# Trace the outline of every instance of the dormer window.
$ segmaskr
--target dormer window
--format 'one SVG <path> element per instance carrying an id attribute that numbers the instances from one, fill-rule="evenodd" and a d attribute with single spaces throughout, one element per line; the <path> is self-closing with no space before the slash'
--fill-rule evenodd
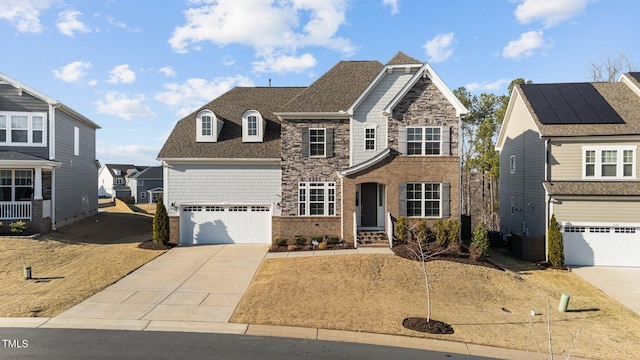
<path id="1" fill-rule="evenodd" d="M 243 114 L 242 119 L 242 132 L 243 142 L 262 142 L 266 123 L 259 112 L 256 110 L 248 110 Z"/>
<path id="2" fill-rule="evenodd" d="M 196 142 L 217 142 L 223 123 L 222 120 L 217 119 L 217 118 L 213 112 L 209 110 L 202 110 L 197 114 L 196 119 L 197 124 L 196 137 Z"/>

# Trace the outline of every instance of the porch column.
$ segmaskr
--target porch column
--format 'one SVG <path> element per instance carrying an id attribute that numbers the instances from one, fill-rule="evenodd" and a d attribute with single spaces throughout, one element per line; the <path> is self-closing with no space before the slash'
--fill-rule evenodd
<path id="1" fill-rule="evenodd" d="M 34 188 L 33 199 L 36 200 L 42 200 L 42 167 L 35 167 L 34 182 Z"/>

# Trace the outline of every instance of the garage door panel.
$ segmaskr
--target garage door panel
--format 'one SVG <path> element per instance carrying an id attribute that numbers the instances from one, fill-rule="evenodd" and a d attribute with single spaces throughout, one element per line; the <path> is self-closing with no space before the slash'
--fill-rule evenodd
<path id="1" fill-rule="evenodd" d="M 180 243 L 206 244 L 247 243 L 271 243 L 271 216 L 270 207 L 264 206 L 250 206 L 241 205 L 237 206 L 186 206 L 181 210 L 180 231 Z"/>
<path id="2" fill-rule="evenodd" d="M 640 234 L 636 228 L 598 227 L 590 227 L 588 226 L 580 227 L 573 226 L 565 229 L 563 236 L 565 259 L 566 265 L 603 266 L 640 266 Z"/>

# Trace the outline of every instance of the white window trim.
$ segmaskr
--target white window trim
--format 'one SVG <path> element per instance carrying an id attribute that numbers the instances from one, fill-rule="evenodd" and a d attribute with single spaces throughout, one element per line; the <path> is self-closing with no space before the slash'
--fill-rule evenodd
<path id="1" fill-rule="evenodd" d="M 443 131 L 441 126 L 407 126 L 406 129 L 407 139 L 406 137 L 407 149 L 407 156 L 442 156 L 443 152 L 443 140 L 442 135 Z M 439 129 L 440 136 L 439 143 L 439 154 L 426 154 L 426 148 L 427 148 L 426 144 L 435 141 L 426 141 L 426 129 Z M 411 141 L 408 139 L 409 133 L 409 129 L 422 129 L 421 154 L 408 154 L 409 144 L 414 143 L 417 141 Z"/>
<path id="2" fill-rule="evenodd" d="M 196 117 L 196 142 L 217 142 L 218 130 L 218 120 L 213 111 L 207 109 L 199 112 Z M 208 115 L 211 119 L 211 135 L 203 135 L 203 117 Z"/>
<path id="3" fill-rule="evenodd" d="M 509 162 L 510 170 L 510 174 L 516 174 L 516 155 L 511 155 L 510 158 L 510 164 Z"/>
<path id="4" fill-rule="evenodd" d="M 636 166 L 637 146 L 633 145 L 613 145 L 611 146 L 582 146 L 582 160 L 581 164 L 582 170 L 582 180 L 611 180 L 632 179 L 636 179 Z M 606 151 L 608 150 L 613 150 L 617 152 L 616 159 L 616 176 L 602 176 L 602 163 L 601 159 L 602 151 Z M 624 165 L 624 150 L 629 150 L 633 151 L 632 176 L 623 176 L 624 172 L 623 164 Z M 586 151 L 595 151 L 594 176 L 586 176 Z"/>
<path id="5" fill-rule="evenodd" d="M 326 158 L 327 156 L 327 133 L 326 128 L 309 128 L 309 157 L 312 158 Z M 322 131 L 324 140 L 322 143 L 323 147 L 323 151 L 322 155 L 312 155 L 312 144 L 319 144 L 319 142 L 313 142 L 311 141 L 312 137 L 311 133 L 313 132 L 311 131 Z"/>
<path id="6" fill-rule="evenodd" d="M 140 192 L 139 196 L 141 199 L 145 199 L 146 197 L 146 192 L 142 191 L 143 192 Z"/>
<path id="7" fill-rule="evenodd" d="M 138 179 L 137 182 L 137 186 L 144 186 L 144 180 Z"/>
<path id="8" fill-rule="evenodd" d="M 123 178 L 116 178 L 115 180 L 115 184 L 118 185 L 124 185 L 125 182 Z"/>
<path id="9" fill-rule="evenodd" d="M 74 126 L 74 146 L 73 151 L 75 156 L 79 156 L 80 141 L 79 137 L 80 138 L 79 128 Z"/>
<path id="10" fill-rule="evenodd" d="M 298 187 L 298 216 L 322 216 L 326 217 L 331 216 L 336 216 L 336 203 L 337 205 L 336 196 L 337 196 L 335 182 L 299 182 Z M 310 200 L 310 188 L 319 188 L 324 190 L 323 215 L 310 214 L 310 204 L 312 203 Z M 333 190 L 333 201 L 330 201 L 329 190 Z M 301 214 L 301 204 L 304 204 L 304 214 Z M 333 204 L 333 214 L 330 213 L 330 204 Z M 303 195 L 301 190 L 305 190 Z"/>
<path id="11" fill-rule="evenodd" d="M 31 187 L 31 195 L 33 198 L 34 179 L 34 175 L 33 170 L 29 169 L 1 169 L 6 171 L 10 171 L 11 175 L 11 184 L 6 186 L 0 186 L 3 187 L 7 187 L 11 189 L 11 202 L 20 201 L 16 199 L 16 187 L 20 188 Z M 28 171 L 30 174 L 30 185 L 16 185 L 16 171 Z"/>
<path id="12" fill-rule="evenodd" d="M 6 142 L 0 142 L 0 145 L 39 147 L 47 147 L 47 113 L 37 112 L 12 112 L 0 111 L 0 115 L 5 115 L 6 117 L 6 134 Z M 28 116 L 27 138 L 27 142 L 11 142 L 11 116 Z M 42 130 L 42 143 L 33 143 L 33 131 Z M 33 129 L 33 117 L 42 117 L 42 129 Z"/>
<path id="13" fill-rule="evenodd" d="M 369 125 L 365 127 L 364 132 L 364 150 L 367 151 L 376 151 L 377 147 L 377 137 L 378 133 L 377 129 L 378 125 Z M 367 149 L 367 141 L 369 140 L 373 140 L 373 148 L 371 149 Z M 367 135 L 367 131 L 369 130 L 373 130 L 373 138 L 368 138 Z"/>
<path id="14" fill-rule="evenodd" d="M 242 116 L 242 142 L 262 142 L 264 135 L 264 129 L 265 125 L 264 120 L 260 112 L 256 110 L 252 109 L 244 112 Z M 249 133 L 249 117 L 256 117 L 256 135 L 250 135 Z"/>
<path id="15" fill-rule="evenodd" d="M 442 218 L 443 204 L 443 193 L 442 195 L 443 188 L 442 183 L 436 182 L 408 182 L 407 185 L 414 184 L 420 184 L 422 187 L 421 192 L 422 198 L 417 200 L 413 199 L 408 199 L 408 188 L 407 191 L 406 198 L 407 206 L 407 215 L 409 210 L 409 202 L 413 201 L 417 201 L 421 202 L 421 215 L 419 216 L 411 215 L 406 217 L 413 218 L 418 218 L 437 219 Z M 438 185 L 439 199 L 437 200 L 438 204 L 438 215 L 434 216 L 425 216 L 426 206 L 425 206 L 427 202 L 437 202 L 433 199 L 425 199 L 424 195 L 425 191 L 425 185 Z"/>

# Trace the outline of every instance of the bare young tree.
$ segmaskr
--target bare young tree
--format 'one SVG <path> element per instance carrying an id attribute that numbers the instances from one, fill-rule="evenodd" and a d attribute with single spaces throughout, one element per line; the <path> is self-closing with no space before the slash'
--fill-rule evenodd
<path id="1" fill-rule="evenodd" d="M 622 73 L 627 72 L 634 71 L 635 66 L 625 53 L 621 53 L 615 59 L 608 56 L 603 60 L 598 63 L 591 61 L 590 67 L 588 73 L 589 79 L 594 82 L 600 82 L 604 81 L 608 82 L 612 82 L 616 81 Z"/>

